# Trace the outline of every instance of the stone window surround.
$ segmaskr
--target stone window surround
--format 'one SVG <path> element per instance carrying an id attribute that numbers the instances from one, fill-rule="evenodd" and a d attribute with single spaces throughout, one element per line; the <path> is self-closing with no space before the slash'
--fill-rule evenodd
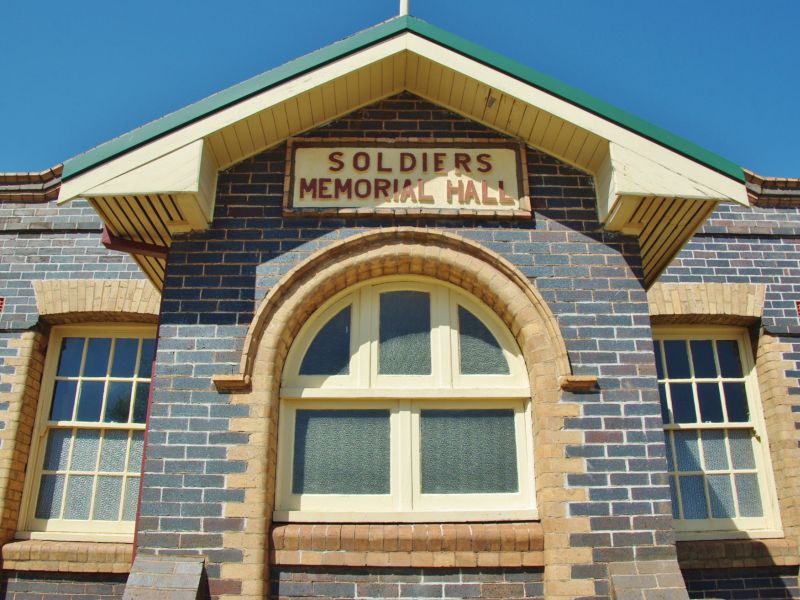
<path id="1" fill-rule="evenodd" d="M 2 399 L 9 404 L 7 426 L 0 434 L 3 443 L 0 449 L 0 459 L 5 466 L 0 473 L 0 539 L 3 568 L 11 570 L 30 571 L 125 573 L 129 571 L 133 553 L 133 543 L 70 542 L 46 540 L 13 540 L 17 528 L 22 498 L 22 488 L 39 396 L 50 326 L 71 323 L 99 323 L 103 322 L 157 324 L 160 295 L 148 281 L 96 280 L 40 280 L 32 282 L 41 321 L 36 329 L 22 333 L 15 345 L 18 349 L 18 358 L 6 363 L 15 367 L 15 372 L 7 376 L 12 388 Z"/>
<path id="2" fill-rule="evenodd" d="M 800 456 L 789 388 L 796 385 L 796 381 L 786 376 L 786 371 L 796 368 L 793 363 L 784 359 L 784 353 L 793 351 L 791 346 L 782 342 L 762 329 L 754 345 L 756 374 L 766 428 L 784 537 L 775 539 L 715 540 L 676 542 L 680 567 L 689 569 L 753 567 L 800 564 L 800 509 L 794 500 L 800 495 L 800 477 L 792 466 L 800 463 Z M 674 284 L 656 284 L 647 292 L 652 325 L 685 324 L 730 325 L 752 329 L 758 326 L 763 312 L 766 284 L 680 283 Z"/>

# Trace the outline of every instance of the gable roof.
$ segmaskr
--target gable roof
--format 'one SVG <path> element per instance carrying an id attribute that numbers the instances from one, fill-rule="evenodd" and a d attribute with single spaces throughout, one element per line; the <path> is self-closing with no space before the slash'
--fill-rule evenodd
<path id="1" fill-rule="evenodd" d="M 606 229 L 639 237 L 646 283 L 651 284 L 721 200 L 748 204 L 742 169 L 727 160 L 547 76 L 412 17 L 402 15 L 232 87 L 121 136 L 65 163 L 59 202 L 82 196 L 90 200 L 114 238 L 135 242 L 126 246 L 149 278 L 159 287 L 165 272 L 164 254 L 175 234 L 206 229 L 212 219 L 218 171 L 359 108 L 405 90 L 519 140 L 595 175 L 598 217 Z M 134 251 L 147 245 L 161 247 L 147 253 Z"/>
<path id="2" fill-rule="evenodd" d="M 96 147 L 65 162 L 62 176 L 65 181 L 108 160 L 184 126 L 289 80 L 405 31 L 413 33 L 560 98 L 709 167 L 738 181 L 744 182 L 744 173 L 740 166 L 687 140 L 547 75 L 412 16 L 399 16 L 260 74 L 176 111 Z"/>

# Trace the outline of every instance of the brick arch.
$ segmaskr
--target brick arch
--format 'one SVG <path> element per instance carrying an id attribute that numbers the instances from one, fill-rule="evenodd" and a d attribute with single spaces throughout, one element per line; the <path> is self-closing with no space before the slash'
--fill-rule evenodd
<path id="1" fill-rule="evenodd" d="M 38 311 L 41 319 L 50 324 L 82 323 L 91 322 L 120 322 L 157 323 L 161 296 L 152 284 L 145 280 L 40 280 L 32 282 Z"/>
<path id="2" fill-rule="evenodd" d="M 242 596 L 264 594 L 266 577 L 263 570 L 269 562 L 269 530 L 274 501 L 277 443 L 277 425 L 281 375 L 291 344 L 304 323 L 325 301 L 346 288 L 371 279 L 394 275 L 417 275 L 452 283 L 481 300 L 500 317 L 514 336 L 526 362 L 533 402 L 536 497 L 544 538 L 544 559 L 539 558 L 538 566 L 546 565 L 545 580 L 549 571 L 558 579 L 570 571 L 556 567 L 574 559 L 559 556 L 564 547 L 563 523 L 567 501 L 574 501 L 582 491 L 565 489 L 564 473 L 584 471 L 583 459 L 565 458 L 564 446 L 576 442 L 574 432 L 564 430 L 564 418 L 580 414 L 578 405 L 561 401 L 561 387 L 571 372 L 565 345 L 556 320 L 537 289 L 508 261 L 478 244 L 449 233 L 404 227 L 383 229 L 353 236 L 321 250 L 287 273 L 262 302 L 253 319 L 246 338 L 238 374 L 213 378 L 219 391 L 232 393 L 232 403 L 249 405 L 249 416 L 233 420 L 231 427 L 250 434 L 249 444 L 229 449 L 229 459 L 247 460 L 247 472 L 229 482 L 229 487 L 241 485 L 245 492 L 243 515 L 248 517 L 244 532 L 233 533 L 229 543 L 245 548 L 243 565 L 239 566 L 237 577 L 242 576 Z M 520 554 L 520 566 L 533 566 Z"/>

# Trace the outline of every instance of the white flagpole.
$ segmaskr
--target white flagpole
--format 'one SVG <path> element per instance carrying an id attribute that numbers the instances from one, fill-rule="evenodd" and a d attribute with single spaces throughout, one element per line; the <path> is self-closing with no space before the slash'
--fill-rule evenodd
<path id="1" fill-rule="evenodd" d="M 399 16 L 408 16 L 409 12 L 409 0 L 400 0 L 400 7 Z"/>

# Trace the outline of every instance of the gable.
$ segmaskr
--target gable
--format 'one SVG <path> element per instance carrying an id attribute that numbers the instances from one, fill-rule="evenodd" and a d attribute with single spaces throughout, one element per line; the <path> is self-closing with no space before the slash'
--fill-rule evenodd
<path id="1" fill-rule="evenodd" d="M 93 202 L 114 236 L 167 248 L 173 235 L 207 228 L 212 214 L 217 171 L 374 102 L 406 90 L 564 161 L 595 176 L 597 216 L 606 229 L 637 236 L 644 253 L 646 280 L 651 283 L 719 201 L 748 202 L 739 167 L 552 80 L 412 18 L 403 17 L 374 28 L 198 103 L 66 163 L 60 201 L 82 196 Z"/>

